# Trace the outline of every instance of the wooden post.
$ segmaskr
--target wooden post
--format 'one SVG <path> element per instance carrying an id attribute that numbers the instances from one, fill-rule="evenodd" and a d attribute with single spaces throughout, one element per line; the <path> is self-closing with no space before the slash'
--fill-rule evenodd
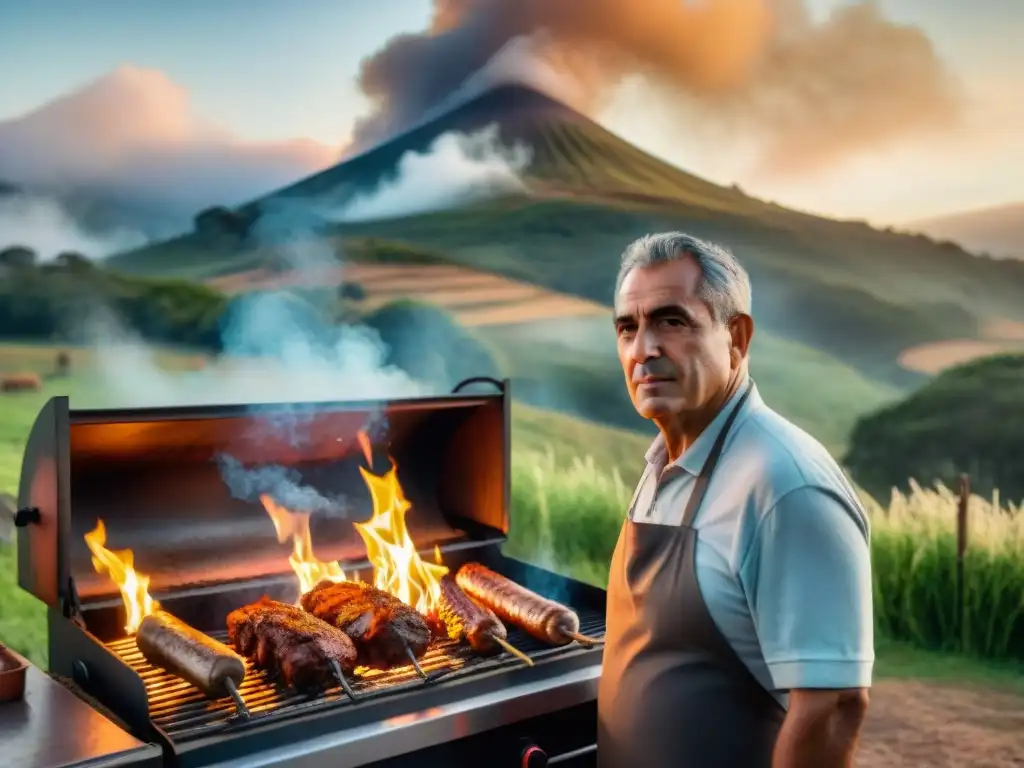
<path id="1" fill-rule="evenodd" d="M 968 517 L 970 494 L 970 477 L 965 473 L 960 476 L 959 501 L 957 519 L 957 540 L 955 598 L 955 615 L 959 646 L 961 651 L 967 650 L 967 620 L 965 606 L 965 555 L 968 544 Z"/>

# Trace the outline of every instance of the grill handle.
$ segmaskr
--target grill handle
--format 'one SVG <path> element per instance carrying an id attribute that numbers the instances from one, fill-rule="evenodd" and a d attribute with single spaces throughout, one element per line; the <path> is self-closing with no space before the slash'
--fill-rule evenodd
<path id="1" fill-rule="evenodd" d="M 487 383 L 493 385 L 499 392 L 505 392 L 505 383 L 492 377 L 484 376 L 477 376 L 465 379 L 456 384 L 452 390 L 452 394 L 456 394 L 469 385 L 479 383 Z"/>

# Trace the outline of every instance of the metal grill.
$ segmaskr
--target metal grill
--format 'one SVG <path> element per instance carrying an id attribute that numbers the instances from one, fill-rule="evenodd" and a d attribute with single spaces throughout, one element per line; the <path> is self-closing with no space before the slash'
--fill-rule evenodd
<path id="1" fill-rule="evenodd" d="M 239 689 L 251 715 L 251 720 L 240 719 L 231 698 L 210 700 L 190 684 L 163 670 L 147 663 L 132 636 L 112 643 L 107 646 L 138 674 L 146 686 L 151 722 L 176 742 L 212 734 L 227 728 L 234 729 L 307 711 L 311 708 L 340 707 L 353 703 L 338 686 L 311 693 L 304 693 L 279 685 L 263 671 L 255 669 L 247 662 L 247 675 Z M 432 685 L 449 679 L 522 664 L 519 660 L 507 653 L 489 657 L 477 656 L 465 645 L 446 640 L 434 642 L 419 663 Z M 351 678 L 352 688 L 360 701 L 418 688 L 429 683 L 420 678 L 411 665 L 384 671 L 359 668 Z M 535 639 L 521 631 L 513 629 L 508 632 L 508 641 L 536 661 L 580 647 L 575 643 L 566 646 L 553 647 Z M 601 638 L 605 633 L 604 615 L 591 610 L 578 611 L 582 634 Z M 226 642 L 227 632 L 209 632 L 210 637 Z"/>

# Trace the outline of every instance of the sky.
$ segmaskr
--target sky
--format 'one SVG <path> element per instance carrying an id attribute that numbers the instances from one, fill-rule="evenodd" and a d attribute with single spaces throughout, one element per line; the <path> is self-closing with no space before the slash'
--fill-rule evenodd
<path id="1" fill-rule="evenodd" d="M 430 0 L 303 0 L 290 6 L 278 0 L 181 0 L 164 4 L 125 0 L 0 0 L 0 123 L 17 120 L 53 100 L 81 88 L 126 64 L 163 75 L 159 87 L 172 89 L 195 117 L 228 133 L 235 144 L 281 147 L 300 138 L 323 146 L 323 151 L 303 148 L 311 165 L 323 164 L 351 139 L 354 123 L 371 108 L 355 82 L 361 63 L 397 34 L 423 30 L 433 14 Z M 877 223 L 898 223 L 928 216 L 1024 199 L 1024 79 L 1024 4 L 1015 0 L 876 0 L 887 18 L 921 27 L 974 104 L 969 125 L 955 134 L 910 138 L 790 176 L 759 173 L 746 163 L 742 143 L 731 135 L 710 135 L 666 114 L 659 98 L 643 81 L 630 81 L 594 118 L 623 137 L 689 171 L 723 184 L 737 183 L 752 194 L 801 209 L 843 218 L 866 218 Z M 807 0 L 817 19 L 849 0 Z M 5 161 L 0 145 L 0 177 Z"/>

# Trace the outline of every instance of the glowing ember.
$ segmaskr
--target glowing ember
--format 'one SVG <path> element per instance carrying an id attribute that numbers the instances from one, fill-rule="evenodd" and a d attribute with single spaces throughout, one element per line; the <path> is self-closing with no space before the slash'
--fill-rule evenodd
<path id="1" fill-rule="evenodd" d="M 111 551 L 106 548 L 106 534 L 104 522 L 98 519 L 95 529 L 83 536 L 92 554 L 92 564 L 97 573 L 107 574 L 120 590 L 126 611 L 125 631 L 130 635 L 135 633 L 144 618 L 160 608 L 159 603 L 148 594 L 150 578 L 137 572 L 134 567 L 134 556 L 132 550 Z"/>
<path id="2" fill-rule="evenodd" d="M 310 529 L 310 514 L 303 512 L 293 512 L 283 507 L 268 495 L 264 494 L 259 497 L 274 525 L 279 542 L 285 543 L 290 537 L 293 543 L 293 551 L 288 560 L 300 582 L 300 595 L 310 591 L 316 584 L 325 579 L 335 582 L 348 581 L 344 572 L 337 562 L 324 562 L 317 559 L 313 552 Z"/>

